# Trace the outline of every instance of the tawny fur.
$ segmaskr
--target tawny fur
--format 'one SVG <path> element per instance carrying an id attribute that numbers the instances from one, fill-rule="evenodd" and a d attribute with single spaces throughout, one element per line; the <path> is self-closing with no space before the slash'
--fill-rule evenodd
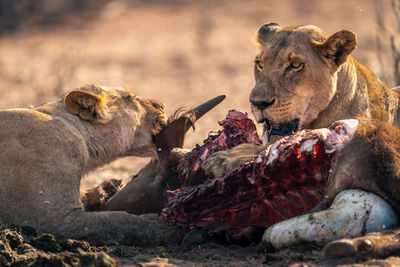
<path id="1" fill-rule="evenodd" d="M 224 151 L 220 151 L 210 156 L 202 165 L 202 167 L 207 175 L 215 177 L 218 177 L 228 170 L 231 170 L 238 167 L 246 161 L 253 158 L 266 149 L 264 146 L 257 146 L 253 144 L 242 144 L 230 150 Z"/>
<path id="2" fill-rule="evenodd" d="M 137 216 L 121 212 L 84 212 L 80 200 L 80 181 L 83 176 L 97 167 L 124 156 L 156 156 L 157 152 L 152 137 L 166 120 L 162 104 L 135 96 L 127 89 L 89 85 L 69 93 L 57 101 L 31 109 L 9 109 L 0 111 L 0 185 L 0 224 L 25 224 L 30 225 L 42 231 L 100 243 L 110 243 L 152 245 L 179 242 L 180 232 L 175 228 L 164 223 L 158 216 L 152 215 Z"/>

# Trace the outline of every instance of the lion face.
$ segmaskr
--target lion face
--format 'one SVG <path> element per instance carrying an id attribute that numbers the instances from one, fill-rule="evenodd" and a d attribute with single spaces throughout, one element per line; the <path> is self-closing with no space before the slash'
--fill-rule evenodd
<path id="1" fill-rule="evenodd" d="M 336 92 L 337 72 L 341 65 L 346 61 L 348 56 L 355 47 L 356 43 L 355 33 L 345 30 L 337 33 L 328 38 L 324 32 L 315 26 L 296 26 L 284 28 L 272 22 L 261 27 L 258 33 L 257 40 L 260 45 L 260 53 L 256 56 L 254 69 L 256 84 L 250 95 L 251 109 L 258 123 L 264 123 L 265 134 L 272 135 L 287 135 L 299 129 L 310 127 L 311 123 L 318 117 L 319 113 L 327 107 Z"/>
<path id="2" fill-rule="evenodd" d="M 136 132 L 134 137 L 135 143 L 132 150 L 133 154 L 140 154 L 144 151 L 148 151 L 152 154 L 149 156 L 153 156 L 157 155 L 157 149 L 153 137 L 161 131 L 165 127 L 166 123 L 166 117 L 164 108 L 164 104 L 155 100 L 151 99 L 138 98 L 139 103 L 144 111 L 144 116 L 142 120 L 142 125 Z"/>
<path id="3" fill-rule="evenodd" d="M 157 150 L 152 137 L 160 131 L 166 124 L 166 118 L 163 104 L 155 100 L 142 98 L 131 93 L 131 91 L 125 88 L 88 85 L 67 94 L 64 99 L 64 104 L 69 111 L 92 125 L 95 129 L 95 136 L 106 139 L 114 144 L 109 144 L 118 156 L 157 156 Z"/>

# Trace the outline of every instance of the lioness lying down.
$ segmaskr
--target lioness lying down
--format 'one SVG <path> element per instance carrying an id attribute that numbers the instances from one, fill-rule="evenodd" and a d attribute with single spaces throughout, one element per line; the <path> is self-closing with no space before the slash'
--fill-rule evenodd
<path id="1" fill-rule="evenodd" d="M 155 156 L 158 152 L 151 137 L 163 128 L 166 122 L 163 105 L 153 100 L 144 99 L 134 95 L 127 89 L 89 85 L 68 93 L 59 100 L 31 109 L 9 109 L 0 111 L 0 224 L 25 224 L 33 226 L 39 230 L 78 239 L 85 239 L 89 241 L 110 243 L 155 245 L 159 244 L 180 242 L 181 235 L 179 231 L 163 222 L 155 215 L 145 215 L 139 216 L 117 211 L 107 212 L 84 212 L 81 206 L 79 189 L 82 176 L 97 167 L 123 156 Z"/>

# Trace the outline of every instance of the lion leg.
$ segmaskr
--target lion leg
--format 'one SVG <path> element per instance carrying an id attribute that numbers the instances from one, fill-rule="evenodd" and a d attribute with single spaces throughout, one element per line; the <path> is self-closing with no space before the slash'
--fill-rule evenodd
<path id="1" fill-rule="evenodd" d="M 69 214 L 65 220 L 68 223 L 61 222 L 54 226 L 56 234 L 63 236 L 67 236 L 75 239 L 86 240 L 94 244 L 111 244 L 115 243 L 127 245 L 154 246 L 161 245 L 178 245 L 183 237 L 183 234 L 180 229 L 169 224 L 163 221 L 161 217 L 155 214 L 135 215 L 117 211 L 109 212 L 87 212 L 80 210 Z"/>
<path id="2" fill-rule="evenodd" d="M 245 143 L 235 147 L 229 150 L 215 152 L 208 159 L 203 162 L 202 167 L 206 174 L 215 177 L 219 177 L 224 173 L 228 171 L 238 167 L 245 162 L 253 158 L 267 148 L 263 146 Z"/>

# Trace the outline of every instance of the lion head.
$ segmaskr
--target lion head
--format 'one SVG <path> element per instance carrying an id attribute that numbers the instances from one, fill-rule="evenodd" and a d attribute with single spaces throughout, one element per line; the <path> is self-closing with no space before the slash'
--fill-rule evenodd
<path id="1" fill-rule="evenodd" d="M 64 98 L 64 105 L 73 114 L 78 115 L 81 119 L 90 123 L 91 127 L 95 127 L 98 131 L 94 136 L 108 136 L 114 144 L 115 151 L 123 151 L 124 155 L 133 156 L 156 156 L 157 150 L 152 137 L 165 127 L 166 122 L 166 118 L 163 104 L 155 100 L 143 98 L 133 94 L 129 89 L 118 87 L 112 87 L 93 85 L 87 85 L 69 93 Z M 96 139 L 92 137 L 92 140 Z"/>
<path id="2" fill-rule="evenodd" d="M 351 52 L 355 49 L 357 42 L 356 35 L 348 30 L 342 30 L 329 37 L 319 28 L 311 25 L 303 26 L 292 26 L 284 28 L 275 23 L 271 23 L 262 26 L 258 31 L 257 40 L 260 46 L 260 53 L 256 56 L 254 69 L 256 84 L 250 95 L 251 109 L 258 123 L 264 123 L 264 134 L 269 138 L 273 135 L 287 135 L 297 130 L 310 127 L 321 111 L 327 108 L 337 90 L 338 71 L 342 64 L 346 62 Z"/>

